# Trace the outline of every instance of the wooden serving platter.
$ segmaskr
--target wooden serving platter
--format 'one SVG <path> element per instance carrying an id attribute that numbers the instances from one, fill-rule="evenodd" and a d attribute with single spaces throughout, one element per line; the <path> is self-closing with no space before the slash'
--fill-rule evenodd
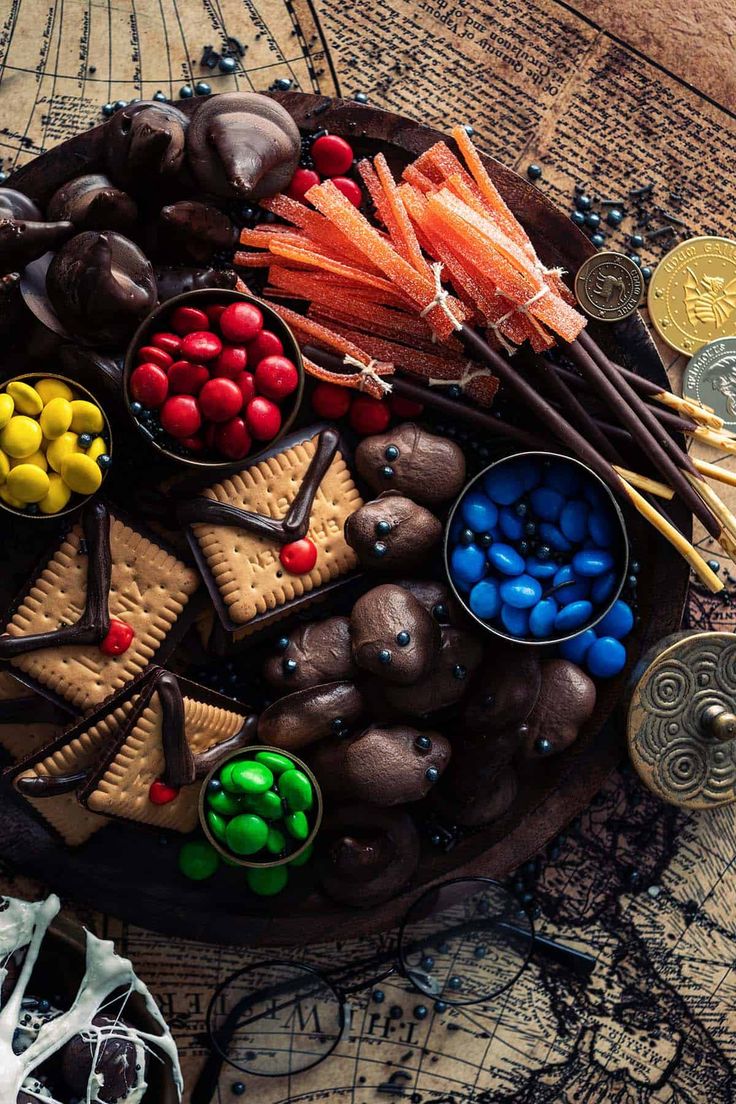
<path id="1" fill-rule="evenodd" d="M 384 930 L 397 923 L 416 891 L 439 879 L 466 874 L 502 877 L 535 854 L 586 806 L 624 754 L 623 732 L 617 714 L 629 672 L 639 657 L 656 641 L 679 627 L 688 584 L 688 567 L 673 550 L 634 520 L 629 524 L 634 554 L 641 564 L 639 595 L 640 620 L 628 642 L 629 666 L 618 678 L 600 684 L 596 711 L 575 745 L 566 753 L 529 768 L 511 811 L 501 820 L 468 836 L 447 852 L 426 845 L 417 877 L 401 896 L 364 913 L 332 903 L 305 881 L 280 897 L 255 906 L 236 871 L 203 885 L 186 881 L 176 870 L 176 840 L 162 841 L 135 827 L 111 826 L 76 851 L 59 844 L 7 787 L 0 792 L 0 859 L 37 878 L 66 895 L 138 924 L 169 934 L 217 942 L 299 944 Z M 400 116 L 360 104 L 297 93 L 275 94 L 305 132 L 323 128 L 347 138 L 359 155 L 383 152 L 396 170 L 445 135 Z M 505 166 L 486 156 L 485 163 L 500 191 L 529 233 L 544 263 L 573 273 L 594 250 L 587 238 L 535 187 Z M 96 170 L 101 158 L 102 126 L 76 137 L 23 167 L 7 183 L 41 201 L 72 175 Z M 596 340 L 613 358 L 664 387 L 668 383 L 663 366 L 641 317 L 634 315 L 612 326 L 591 326 Z M 53 529 L 44 525 L 7 525 L 0 555 L 0 609 L 5 610 L 43 547 L 52 539 Z M 676 504 L 672 518 L 684 534 L 691 530 L 688 513 Z M 0 377 L 7 378 L 16 365 L 0 358 Z M 191 111 L 191 101 L 176 105 Z"/>

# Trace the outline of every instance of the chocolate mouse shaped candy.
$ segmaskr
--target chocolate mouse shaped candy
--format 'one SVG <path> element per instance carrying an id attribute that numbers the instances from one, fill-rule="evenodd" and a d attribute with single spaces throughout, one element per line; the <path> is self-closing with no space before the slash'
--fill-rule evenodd
<path id="1" fill-rule="evenodd" d="M 185 138 L 189 122 L 188 116 L 172 105 L 155 101 L 139 101 L 115 112 L 106 125 L 105 142 L 108 172 L 113 181 L 123 187 L 143 191 L 147 191 L 180 173 L 185 164 Z"/>
<path id="2" fill-rule="evenodd" d="M 406 590 L 392 584 L 384 584 L 369 591 L 356 601 L 350 619 L 350 629 L 354 660 L 359 667 L 376 675 L 388 683 L 406 686 L 425 676 L 432 664 L 439 646 L 440 632 L 438 624 L 420 603 Z"/>
<path id="3" fill-rule="evenodd" d="M 176 203 L 163 207 L 160 213 L 157 234 L 162 253 L 168 258 L 203 264 L 210 261 L 216 254 L 233 249 L 238 233 L 230 219 L 215 206 L 194 200 L 182 200 Z"/>
<path id="4" fill-rule="evenodd" d="M 482 645 L 474 632 L 447 627 L 441 629 L 441 647 L 424 678 L 410 686 L 385 685 L 384 696 L 389 706 L 406 716 L 423 716 L 455 703 L 460 700 L 467 690 L 473 675 L 482 658 Z"/>
<path id="5" fill-rule="evenodd" d="M 349 622 L 347 617 L 335 616 L 322 621 L 309 622 L 297 626 L 289 637 L 282 638 L 278 644 L 278 653 L 266 662 L 264 674 L 270 684 L 284 693 L 313 686 L 332 680 L 352 679 L 356 670 L 352 655 Z"/>
<path id="6" fill-rule="evenodd" d="M 582 727 L 592 714 L 596 700 L 596 690 L 594 682 L 575 663 L 562 659 L 549 659 L 541 665 L 541 688 L 535 706 L 527 718 L 522 750 L 525 757 L 542 757 L 561 752 L 576 740 Z"/>
<path id="7" fill-rule="evenodd" d="M 56 220 L 70 220 L 77 230 L 116 231 L 127 234 L 135 229 L 138 218 L 138 209 L 134 199 L 113 185 L 107 177 L 101 174 L 90 174 L 75 178 L 60 187 L 50 199 L 47 210 L 48 218 Z"/>
<path id="8" fill-rule="evenodd" d="M 447 502 L 457 496 L 465 483 L 466 467 L 464 455 L 458 445 L 447 438 L 433 434 L 413 423 L 405 423 L 380 434 L 364 438 L 355 451 L 355 461 L 359 475 L 377 492 L 395 490 L 423 505 L 432 506 Z"/>
<path id="9" fill-rule="evenodd" d="M 369 502 L 350 515 L 345 523 L 345 540 L 356 552 L 362 565 L 368 569 L 404 570 L 426 562 L 426 556 L 440 541 L 442 534 L 442 524 L 430 511 L 400 493 L 386 492 L 373 501 Z"/>
<path id="10" fill-rule="evenodd" d="M 294 692 L 274 702 L 260 715 L 257 732 L 259 743 L 295 751 L 357 724 L 364 715 L 367 708 L 359 690 L 352 682 L 338 681 L 314 686 Z"/>

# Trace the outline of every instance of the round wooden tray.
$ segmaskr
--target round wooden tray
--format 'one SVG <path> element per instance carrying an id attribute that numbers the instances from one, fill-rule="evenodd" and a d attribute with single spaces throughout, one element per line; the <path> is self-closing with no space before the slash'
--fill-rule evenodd
<path id="1" fill-rule="evenodd" d="M 203 885 L 186 881 L 176 870 L 175 843 L 164 845 L 137 827 L 111 826 L 76 851 L 63 847 L 6 787 L 0 798 L 0 858 L 76 899 L 141 925 L 174 935 L 224 943 L 299 944 L 385 930 L 395 924 L 418 889 L 447 876 L 473 873 L 501 877 L 535 854 L 584 808 L 622 757 L 624 745 L 616 712 L 631 666 L 656 640 L 679 627 L 688 584 L 688 566 L 671 548 L 635 519 L 630 522 L 633 550 L 641 565 L 639 596 L 641 619 L 628 643 L 629 665 L 619 678 L 600 685 L 596 711 L 575 745 L 561 756 L 529 768 L 512 809 L 502 820 L 469 836 L 447 852 L 427 846 L 415 881 L 401 896 L 367 912 L 343 908 L 306 885 L 258 907 L 237 876 L 220 877 Z M 297 93 L 276 94 L 304 131 L 324 128 L 348 138 L 358 154 L 382 152 L 397 169 L 445 135 L 400 116 L 363 105 Z M 484 162 L 501 192 L 529 233 L 544 263 L 574 272 L 594 250 L 587 238 L 533 185 L 488 156 Z M 102 126 L 72 139 L 20 169 L 7 183 L 42 201 L 70 176 L 97 169 L 101 160 Z M 667 375 L 642 319 L 636 314 L 619 324 L 591 328 L 597 341 L 620 362 L 664 386 Z M 29 554 L 5 544 L 1 575 L 18 575 L 18 556 Z M 672 518 L 684 533 L 690 531 L 687 511 L 675 505 Z M 5 609 L 11 597 L 0 579 L 0 609 Z M 21 574 L 28 574 L 34 560 L 24 559 Z M 191 101 L 176 105 L 191 111 Z"/>

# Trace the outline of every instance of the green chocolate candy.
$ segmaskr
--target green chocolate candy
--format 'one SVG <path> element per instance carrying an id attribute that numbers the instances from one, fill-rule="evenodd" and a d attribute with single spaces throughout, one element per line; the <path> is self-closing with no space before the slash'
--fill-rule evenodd
<path id="1" fill-rule="evenodd" d="M 189 879 L 200 881 L 211 877 L 217 870 L 220 864 L 220 859 L 217 852 L 210 843 L 203 839 L 189 841 L 183 844 L 179 853 L 179 869 Z"/>
<path id="2" fill-rule="evenodd" d="M 236 792 L 237 788 L 234 784 L 232 778 L 232 771 L 237 761 L 231 761 L 226 763 L 219 773 L 219 778 L 224 788 L 232 792 Z"/>
<path id="3" fill-rule="evenodd" d="M 208 810 L 206 814 L 206 818 L 207 824 L 212 834 L 220 841 L 224 841 L 225 837 L 227 822 L 225 818 L 216 811 Z"/>
<path id="4" fill-rule="evenodd" d="M 247 884 L 253 893 L 262 896 L 272 896 L 282 891 L 286 885 L 288 878 L 288 873 L 285 866 L 263 868 L 252 868 L 247 870 L 246 875 Z"/>
<path id="5" fill-rule="evenodd" d="M 270 769 L 261 763 L 245 760 L 237 760 L 234 764 L 232 770 L 232 782 L 238 791 L 250 794 L 257 794 L 266 792 L 273 786 L 274 778 Z"/>
<path id="6" fill-rule="evenodd" d="M 268 834 L 268 827 L 266 823 L 261 817 L 251 814 L 240 814 L 228 822 L 226 829 L 226 842 L 231 851 L 239 855 L 251 855 L 258 851 L 265 845 Z"/>
<path id="7" fill-rule="evenodd" d="M 309 825 L 305 814 L 301 811 L 290 813 L 284 818 L 284 823 L 289 834 L 294 838 L 301 841 L 306 840 L 309 834 Z"/>
<path id="8" fill-rule="evenodd" d="M 270 790 L 264 793 L 244 795 L 242 808 L 253 812 L 267 820 L 275 820 L 280 818 L 283 814 L 283 808 L 282 803 L 278 795 L 274 791 Z"/>
<path id="9" fill-rule="evenodd" d="M 300 867 L 306 864 L 311 859 L 314 849 L 314 845 L 311 843 L 306 846 L 302 852 L 293 859 L 289 861 L 287 865 L 295 867 Z"/>
<path id="10" fill-rule="evenodd" d="M 274 751 L 260 751 L 255 754 L 255 761 L 263 764 L 271 770 L 273 774 L 277 776 L 290 769 L 294 766 L 293 762 L 286 756 Z"/>
<path id="11" fill-rule="evenodd" d="M 313 803 L 313 787 L 307 775 L 299 769 L 292 769 L 283 773 L 279 779 L 278 786 L 281 797 L 285 800 L 290 812 L 297 812 L 310 809 Z"/>
<path id="12" fill-rule="evenodd" d="M 286 838 L 283 833 L 277 828 L 270 826 L 266 843 L 266 848 L 271 854 L 280 855 L 286 848 Z"/>
<path id="13" fill-rule="evenodd" d="M 241 811 L 240 798 L 223 789 L 216 792 L 207 794 L 207 803 L 214 812 L 224 816 L 232 816 Z"/>

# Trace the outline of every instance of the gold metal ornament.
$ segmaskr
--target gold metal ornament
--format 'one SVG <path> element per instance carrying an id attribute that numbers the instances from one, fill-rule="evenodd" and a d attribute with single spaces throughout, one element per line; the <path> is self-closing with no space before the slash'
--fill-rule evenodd
<path id="1" fill-rule="evenodd" d="M 656 267 L 649 284 L 647 303 L 652 322 L 662 338 L 675 349 L 691 356 L 707 343 L 719 338 L 736 335 L 736 240 L 712 236 L 691 238 L 672 249 Z"/>

